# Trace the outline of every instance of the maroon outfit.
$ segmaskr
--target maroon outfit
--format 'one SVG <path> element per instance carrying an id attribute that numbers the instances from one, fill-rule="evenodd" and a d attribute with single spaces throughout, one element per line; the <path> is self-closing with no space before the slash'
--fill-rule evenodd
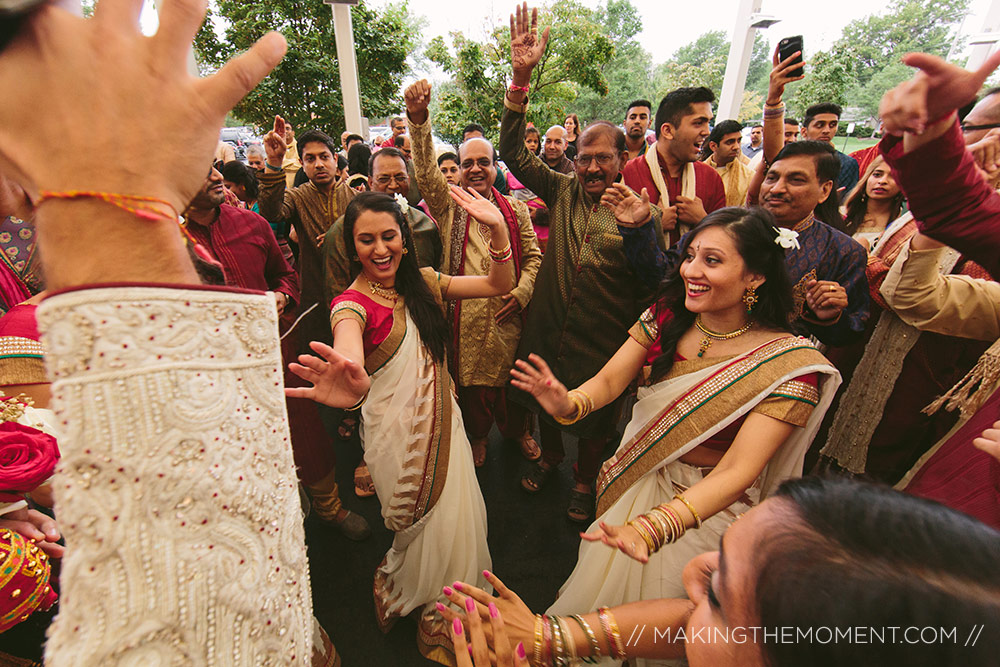
<path id="1" fill-rule="evenodd" d="M 907 199 L 922 233 L 954 248 L 980 264 L 994 276 L 1000 275 L 1000 195 L 986 184 L 977 171 L 973 158 L 966 149 L 958 121 L 944 135 L 905 155 L 900 137 L 887 136 L 880 144 L 880 149 Z M 916 474 L 905 489 L 909 493 L 933 499 L 974 516 L 1000 530 L 1000 462 L 973 446 L 971 442 L 1000 418 L 1000 387 L 983 403 L 977 412 L 944 443 Z"/>
<path id="2" fill-rule="evenodd" d="M 284 258 L 269 224 L 263 217 L 251 211 L 223 204 L 219 208 L 218 218 L 206 227 L 188 219 L 187 230 L 223 267 L 227 285 L 263 291 L 280 291 L 289 298 L 281 324 L 286 327 L 299 299 L 298 275 Z M 293 453 L 300 481 L 308 486 L 322 480 L 332 473 L 335 464 L 333 443 L 321 420 L 316 403 L 310 399 L 286 398 Z M 287 362 L 296 358 L 297 340 L 293 333 L 282 340 L 282 358 Z M 285 387 L 309 386 L 308 384 L 289 371 L 286 362 L 284 372 Z"/>
<path id="3" fill-rule="evenodd" d="M 714 168 L 700 161 L 693 162 L 696 178 L 695 194 L 702 202 L 707 214 L 726 206 L 725 188 L 721 178 Z M 640 155 L 626 163 L 621 173 L 625 184 L 638 193 L 646 187 L 651 204 L 659 204 L 660 194 L 653 181 L 644 155 Z M 661 171 L 671 202 L 675 202 L 677 197 L 681 196 L 681 177 L 671 177 L 661 155 L 657 152 L 657 156 Z M 676 244 L 680 237 L 679 231 L 675 230 L 670 232 L 670 245 Z"/>

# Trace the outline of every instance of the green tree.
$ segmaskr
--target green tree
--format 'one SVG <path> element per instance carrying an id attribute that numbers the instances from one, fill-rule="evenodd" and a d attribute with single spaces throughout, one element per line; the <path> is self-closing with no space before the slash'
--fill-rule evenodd
<path id="1" fill-rule="evenodd" d="M 635 38 L 643 28 L 640 13 L 629 0 L 609 0 L 606 6 L 599 7 L 595 16 L 597 22 L 604 26 L 605 32 L 615 47 L 614 57 L 605 66 L 603 72 L 608 84 L 608 93 L 604 95 L 588 87 L 578 87 L 577 99 L 572 103 L 572 110 L 578 114 L 583 122 L 599 119 L 609 120 L 617 123 L 623 119 L 629 103 L 635 99 L 650 98 L 653 93 L 651 56 L 641 46 Z"/>
<path id="2" fill-rule="evenodd" d="M 854 80 L 857 87 L 864 87 L 880 72 L 899 61 L 900 57 L 908 52 L 917 51 L 946 56 L 953 44 L 954 32 L 968 13 L 969 0 L 892 0 L 885 14 L 876 14 L 853 21 L 846 26 L 834 46 L 854 63 Z"/>
<path id="3" fill-rule="evenodd" d="M 614 55 L 614 46 L 593 11 L 572 0 L 567 0 L 539 10 L 539 31 L 550 26 L 551 34 L 546 54 L 532 73 L 529 119 L 540 127 L 562 122 L 579 87 L 588 88 L 604 96 L 610 88 L 602 70 Z M 489 130 L 499 126 L 504 90 L 511 71 L 509 29 L 506 25 L 495 28 L 486 43 L 474 42 L 460 33 L 451 33 L 451 49 L 441 36 L 432 39 L 424 55 L 453 77 L 451 82 L 438 91 L 433 109 L 435 128 L 444 139 L 460 139 L 461 128 L 468 122 L 477 121 Z"/>
<path id="4" fill-rule="evenodd" d="M 679 48 L 668 61 L 657 66 L 654 75 L 654 84 L 658 98 L 679 87 L 690 86 L 705 86 L 712 90 L 718 98 L 721 93 L 730 47 L 730 41 L 725 31 L 716 30 L 704 33 L 688 44 Z M 769 46 L 759 31 L 755 37 L 745 85 L 745 89 L 762 93 L 766 91 L 767 79 L 771 68 Z"/>
<path id="5" fill-rule="evenodd" d="M 331 11 L 321 0 L 260 0 L 250 3 L 239 0 L 217 0 L 195 40 L 196 51 L 203 69 L 210 70 L 217 68 L 234 55 L 246 49 L 267 30 L 280 30 L 289 42 L 288 54 L 271 75 L 237 105 L 233 114 L 248 122 L 267 128 L 275 114 L 281 114 L 298 128 L 319 127 L 335 135 L 345 126 Z M 401 109 L 400 86 L 407 69 L 406 58 L 417 44 L 417 34 L 405 1 L 384 10 L 373 9 L 362 2 L 351 9 L 363 115 L 379 118 Z M 214 29 L 214 22 L 221 20 L 226 26 L 221 40 Z"/>
<path id="6" fill-rule="evenodd" d="M 829 51 L 819 53 L 806 61 L 806 77 L 803 81 L 792 84 L 786 90 L 786 103 L 791 116 L 801 118 L 808 106 L 821 102 L 831 102 L 843 105 L 847 104 L 847 93 L 855 83 L 855 64 L 851 57 L 840 47 L 836 45 Z"/>

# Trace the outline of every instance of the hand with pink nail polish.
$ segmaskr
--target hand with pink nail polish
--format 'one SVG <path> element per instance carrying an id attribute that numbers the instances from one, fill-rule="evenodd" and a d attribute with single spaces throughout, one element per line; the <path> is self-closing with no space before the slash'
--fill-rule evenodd
<path id="1" fill-rule="evenodd" d="M 530 354 L 527 361 L 518 359 L 510 372 L 512 377 L 511 385 L 534 396 L 540 406 L 550 414 L 558 417 L 576 413 L 577 407 L 568 397 L 568 392 L 565 386 L 555 377 L 547 363 L 539 356 L 535 354 Z"/>
<path id="2" fill-rule="evenodd" d="M 477 587 L 461 582 L 455 582 L 445 590 L 448 599 L 460 609 L 464 608 L 465 612 L 461 613 L 439 604 L 437 609 L 446 620 L 452 622 L 460 621 L 469 636 L 467 642 L 464 632 L 460 641 L 457 633 L 453 633 L 457 665 L 469 667 L 479 667 L 494 664 L 505 667 L 525 667 L 529 664 L 525 655 L 524 645 L 533 646 L 534 615 L 518 596 L 507 588 L 497 577 L 488 571 L 484 571 L 483 575 L 496 591 L 498 596 L 492 596 Z M 495 663 L 490 662 L 490 651 L 495 655 Z"/>

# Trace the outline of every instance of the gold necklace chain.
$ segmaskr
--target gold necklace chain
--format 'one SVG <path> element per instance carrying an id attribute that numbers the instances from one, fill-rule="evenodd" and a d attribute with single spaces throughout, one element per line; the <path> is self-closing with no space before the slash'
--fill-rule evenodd
<path id="1" fill-rule="evenodd" d="M 366 279 L 367 285 L 372 293 L 385 299 L 393 301 L 396 301 L 398 297 L 397 291 L 391 287 L 387 288 L 377 281 L 373 281 L 367 278 Z"/>
<path id="2" fill-rule="evenodd" d="M 755 323 L 751 320 L 741 327 L 731 332 L 726 332 L 722 333 L 713 331 L 707 328 L 702 322 L 700 313 L 696 318 L 695 323 L 696 327 L 707 336 L 701 341 L 697 357 L 701 358 L 712 344 L 712 340 L 728 340 L 733 339 L 749 331 Z"/>

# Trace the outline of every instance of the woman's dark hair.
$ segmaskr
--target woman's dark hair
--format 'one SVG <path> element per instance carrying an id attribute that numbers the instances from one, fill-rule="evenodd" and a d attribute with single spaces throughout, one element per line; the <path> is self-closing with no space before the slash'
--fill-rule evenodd
<path id="1" fill-rule="evenodd" d="M 844 200 L 845 211 L 843 232 L 851 236 L 857 232 L 864 220 L 867 210 L 869 198 L 867 194 L 867 181 L 878 166 L 884 166 L 888 168 L 883 158 L 879 155 L 871 162 L 858 182 Z M 901 189 L 894 197 L 891 203 L 889 221 L 893 221 L 900 216 L 905 198 L 904 194 Z"/>
<path id="2" fill-rule="evenodd" d="M 566 119 L 573 119 L 575 123 L 574 136 L 575 138 L 572 140 L 567 139 L 567 141 L 574 141 L 579 138 L 582 133 L 581 123 L 579 117 L 576 113 L 570 113 L 566 115 Z M 565 124 L 565 118 L 564 121 Z"/>
<path id="3" fill-rule="evenodd" d="M 683 239 L 679 249 L 682 260 L 665 278 L 655 305 L 656 309 L 667 308 L 673 315 L 660 329 L 661 354 L 653 361 L 651 379 L 657 381 L 665 377 L 672 367 L 677 344 L 682 335 L 694 324 L 695 314 L 686 309 L 685 300 L 686 290 L 679 271 L 691 244 L 702 231 L 711 227 L 722 227 L 731 235 L 748 271 L 764 276 L 765 282 L 755 291 L 759 300 L 750 315 L 754 321 L 768 328 L 789 331 L 789 318 L 794 305 L 791 281 L 787 272 L 784 249 L 775 243 L 777 235 L 776 224 L 771 214 L 762 208 L 727 207 L 715 211 L 707 216 Z"/>
<path id="4" fill-rule="evenodd" d="M 1000 566 L 1000 533 L 979 521 L 931 501 L 898 492 L 887 487 L 840 478 L 807 477 L 782 483 L 774 495 L 790 505 L 788 523 L 762 538 L 754 548 L 755 588 L 760 624 L 764 629 L 797 628 L 798 632 L 812 631 L 813 641 L 768 642 L 762 647 L 766 664 L 773 666 L 841 667 L 845 665 L 970 666 L 996 665 L 1000 651 Z M 842 632 L 864 627 L 868 640 L 824 641 L 830 631 Z"/>
<path id="5" fill-rule="evenodd" d="M 369 163 L 372 153 L 370 148 L 364 143 L 353 145 L 348 152 L 348 170 L 350 175 L 360 174 L 366 177 L 370 176 L 369 167 Z"/>
<path id="6" fill-rule="evenodd" d="M 400 229 L 406 251 L 401 257 L 396 276 L 394 288 L 404 298 L 406 307 L 417 328 L 423 343 L 436 361 L 442 362 L 445 358 L 450 329 L 444 315 L 441 304 L 437 302 L 422 275 L 416 261 L 416 252 L 410 228 L 406 218 L 393 197 L 383 193 L 365 192 L 356 196 L 347 207 L 344 219 L 344 241 L 350 257 L 352 274 L 360 274 L 362 269 L 360 263 L 354 258 L 358 256 L 353 234 L 355 225 L 362 212 L 388 213 L 394 216 Z"/>
<path id="7" fill-rule="evenodd" d="M 257 200 L 259 189 L 259 184 L 255 173 L 248 167 L 239 161 L 231 161 L 224 164 L 221 170 L 222 176 L 226 180 L 243 186 L 250 201 Z"/>

